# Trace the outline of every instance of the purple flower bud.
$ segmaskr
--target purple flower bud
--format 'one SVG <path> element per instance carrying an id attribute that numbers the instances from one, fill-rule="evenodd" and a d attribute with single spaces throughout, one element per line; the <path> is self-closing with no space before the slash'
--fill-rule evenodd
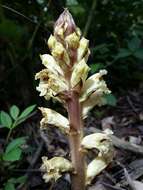
<path id="1" fill-rule="evenodd" d="M 65 9 L 64 11 L 59 17 L 55 24 L 54 29 L 54 34 L 57 39 L 63 39 L 67 36 L 76 31 L 76 26 L 72 16 L 68 10 L 69 9 Z"/>

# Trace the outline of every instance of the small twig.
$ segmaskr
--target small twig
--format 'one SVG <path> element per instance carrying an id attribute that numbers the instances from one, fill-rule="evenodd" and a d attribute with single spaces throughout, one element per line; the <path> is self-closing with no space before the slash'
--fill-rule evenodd
<path id="1" fill-rule="evenodd" d="M 139 145 L 137 145 L 133 143 L 131 143 L 122 139 L 119 138 L 114 135 L 109 135 L 112 140 L 113 143 L 115 147 L 123 149 L 128 150 L 137 154 L 139 154 L 143 155 L 143 147 Z M 97 132 L 103 132 L 101 130 L 97 129 L 94 130 Z"/>
<path id="2" fill-rule="evenodd" d="M 6 9 L 18 15 L 23 17 L 27 20 L 35 24 L 36 24 L 38 23 L 32 20 L 32 19 L 28 17 L 16 10 L 8 6 L 0 4 L 1 7 Z"/>
<path id="3" fill-rule="evenodd" d="M 6 138 L 6 145 L 8 142 L 12 132 L 12 128 L 11 128 L 8 133 L 7 137 Z"/>
<path id="4" fill-rule="evenodd" d="M 83 36 L 86 37 L 88 33 L 91 23 L 93 17 L 93 13 L 96 7 L 97 1 L 98 0 L 93 0 L 92 4 L 89 15 L 87 19 L 87 21 L 84 29 Z"/>
<path id="5" fill-rule="evenodd" d="M 128 172 L 126 168 L 124 168 L 124 174 L 129 185 L 133 190 L 137 190 Z"/>
<path id="6" fill-rule="evenodd" d="M 28 166 L 28 170 L 32 169 L 36 163 L 39 157 L 43 147 L 44 142 L 42 141 L 41 141 L 39 146 L 36 152 L 35 153 L 33 158 L 31 162 L 29 168 Z"/>
<path id="7" fill-rule="evenodd" d="M 18 14 L 17 15 L 22 17 L 30 22 L 34 24 L 38 25 L 40 24 L 38 22 L 33 20 L 27 16 L 26 16 L 18 11 L 8 6 L 1 4 L 0 3 L 0 7 L 1 7 L 8 10 L 9 11 L 13 12 L 14 14 Z M 40 25 L 39 28 L 40 28 L 45 31 L 49 33 L 50 34 L 51 33 L 50 30 L 49 30 L 43 26 Z"/>
<path id="8" fill-rule="evenodd" d="M 126 190 L 124 189 L 119 187 L 113 186 L 110 184 L 108 184 L 104 182 L 101 183 L 106 187 L 109 187 L 110 189 L 111 190 Z"/>
<path id="9" fill-rule="evenodd" d="M 46 146 L 47 152 L 49 149 L 49 142 L 47 137 L 42 130 L 39 130 L 40 134 L 41 137 Z"/>
<path id="10" fill-rule="evenodd" d="M 109 172 L 103 171 L 103 173 L 112 183 L 116 184 L 116 180 L 112 177 L 113 176 L 108 173 Z"/>
<path id="11" fill-rule="evenodd" d="M 128 102 L 133 111 L 136 115 L 138 115 L 137 111 L 132 102 L 129 96 L 126 96 Z"/>
<path id="12" fill-rule="evenodd" d="M 13 172 L 27 172 L 27 169 L 12 169 Z M 41 172 L 40 169 L 29 169 L 28 172 L 33 172 L 31 173 L 36 172 Z"/>
<path id="13" fill-rule="evenodd" d="M 132 143 L 128 142 L 117 137 L 113 135 L 110 135 L 111 138 L 113 142 L 114 146 L 117 146 L 115 147 L 120 148 L 131 151 L 132 152 L 139 154 L 142 154 L 143 156 L 143 147 Z"/>
<path id="14" fill-rule="evenodd" d="M 139 159 L 137 160 L 136 160 L 128 164 L 128 166 L 126 166 L 126 170 L 127 170 L 132 179 L 132 180 L 136 180 L 140 178 L 143 174 L 143 159 Z M 121 170 L 117 171 L 114 175 L 113 173 L 113 177 L 117 180 L 116 186 L 126 186 L 128 185 L 128 181 L 125 179 L 124 175 L 124 171 L 123 169 L 125 166 L 117 160 L 115 160 L 115 163 L 121 167 Z"/>
<path id="15" fill-rule="evenodd" d="M 123 164 L 118 161 L 117 164 L 121 166 L 119 167 L 122 167 L 124 172 L 124 175 L 127 181 L 127 182 L 131 188 L 131 189 L 136 190 L 137 190 L 135 187 L 135 186 L 126 168 Z"/>

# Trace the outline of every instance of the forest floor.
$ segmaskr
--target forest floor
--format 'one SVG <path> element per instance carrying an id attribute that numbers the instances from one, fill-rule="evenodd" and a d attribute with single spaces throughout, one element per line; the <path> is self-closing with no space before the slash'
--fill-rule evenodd
<path id="1" fill-rule="evenodd" d="M 114 161 L 110 164 L 108 168 L 95 178 L 92 185 L 88 187 L 88 190 L 130 190 L 128 189 L 137 190 L 142 190 L 143 188 L 143 120 L 143 91 L 128 91 L 126 96 L 119 97 L 117 102 L 117 106 L 113 107 L 108 106 L 100 108 L 97 111 L 93 110 L 89 116 L 85 121 L 85 129 L 84 127 L 85 134 L 88 134 L 104 130 L 108 128 L 112 130 L 114 133 L 111 137 L 113 141 L 115 148 L 115 154 Z M 46 156 L 50 158 L 54 156 L 63 156 L 69 158 L 69 151 L 67 139 L 55 128 L 49 128 L 46 133 L 40 132 L 38 127 L 39 123 L 39 119 L 40 117 L 38 112 L 24 124 L 25 126 L 20 131 L 14 131 L 16 136 L 23 134 L 30 137 L 26 145 L 31 147 L 30 149 L 31 153 L 24 154 L 23 158 L 20 163 L 17 163 L 17 167 L 12 171 L 14 176 L 26 176 L 28 180 L 23 184 L 18 185 L 17 189 L 28 190 L 42 190 L 46 189 L 53 190 L 70 190 L 70 185 L 69 176 L 65 175 L 61 178 L 54 184 L 45 184 L 41 176 L 40 168 L 41 162 L 41 157 Z"/>

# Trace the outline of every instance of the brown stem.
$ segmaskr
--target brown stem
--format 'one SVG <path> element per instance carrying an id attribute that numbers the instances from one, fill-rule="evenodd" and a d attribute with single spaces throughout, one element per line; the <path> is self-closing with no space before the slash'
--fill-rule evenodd
<path id="1" fill-rule="evenodd" d="M 70 146 L 71 158 L 74 169 L 75 172 L 71 175 L 71 182 L 72 190 L 85 190 L 85 166 L 84 155 L 82 151 L 81 150 L 81 141 L 83 134 L 83 129 L 80 111 L 80 107 L 79 98 L 77 93 L 72 91 L 71 93 L 71 97 L 67 102 L 68 111 L 70 124 L 71 130 L 69 136 L 69 142 Z"/>

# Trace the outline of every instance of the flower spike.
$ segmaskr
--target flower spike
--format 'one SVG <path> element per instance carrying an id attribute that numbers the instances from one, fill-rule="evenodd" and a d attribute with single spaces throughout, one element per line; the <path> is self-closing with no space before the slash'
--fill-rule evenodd
<path id="1" fill-rule="evenodd" d="M 56 157 L 49 159 L 46 157 L 42 158 L 43 162 L 41 169 L 44 173 L 43 177 L 46 183 L 52 180 L 56 181 L 63 173 L 72 171 L 71 182 L 72 190 L 85 190 L 85 185 L 91 183 L 94 177 L 109 165 L 113 158 L 113 145 L 111 140 L 109 137 L 112 131 L 107 131 L 103 133 L 96 133 L 83 137 L 83 119 L 87 117 L 89 111 L 95 106 L 100 106 L 106 104 L 105 95 L 110 93 L 106 83 L 102 77 L 107 74 L 107 70 L 101 70 L 97 73 L 87 78 L 90 70 L 89 66 L 87 65 L 87 61 L 90 54 L 89 45 L 89 40 L 83 37 L 78 27 L 76 26 L 72 16 L 66 8 L 54 24 L 54 34 L 49 37 L 47 44 L 51 54 L 42 54 L 40 57 L 45 68 L 36 74 L 35 79 L 40 81 L 39 85 L 36 89 L 40 92 L 40 96 L 44 96 L 47 101 L 51 98 L 62 103 L 68 114 L 68 119 L 59 113 L 49 108 L 38 108 L 41 110 L 43 117 L 40 123 L 40 129 L 46 128 L 48 125 L 52 125 L 58 128 L 68 137 L 69 141 L 71 162 L 61 157 Z M 92 161 L 86 167 L 86 161 L 84 158 L 84 154 L 94 148 L 98 149 L 98 153 Z"/>

